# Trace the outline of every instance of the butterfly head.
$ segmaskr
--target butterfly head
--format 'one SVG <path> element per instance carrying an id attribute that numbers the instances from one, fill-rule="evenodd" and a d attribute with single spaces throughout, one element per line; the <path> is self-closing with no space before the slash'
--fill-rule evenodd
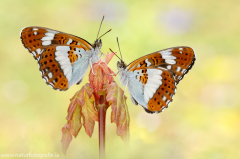
<path id="1" fill-rule="evenodd" d="M 102 47 L 102 43 L 101 39 L 98 39 L 94 42 L 93 47 L 96 48 L 96 47 L 100 49 Z"/>
<path id="2" fill-rule="evenodd" d="M 118 70 L 121 70 L 126 68 L 126 64 L 121 60 L 122 61 L 118 61 L 117 66 Z"/>

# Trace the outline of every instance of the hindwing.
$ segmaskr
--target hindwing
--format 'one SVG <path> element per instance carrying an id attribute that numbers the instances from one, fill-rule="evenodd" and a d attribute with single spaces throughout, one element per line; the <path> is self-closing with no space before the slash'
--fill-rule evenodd
<path id="1" fill-rule="evenodd" d="M 140 103 L 139 103 L 147 112 L 151 113 L 158 112 L 158 113 L 164 110 L 171 103 L 175 93 L 176 87 L 176 83 L 172 74 L 168 71 L 164 69 L 158 68 L 137 68 L 133 71 L 136 75 L 137 73 L 136 77 L 142 85 L 143 91 L 143 97 L 145 101 L 146 104 Z M 131 97 L 132 101 L 135 101 L 134 105 L 139 99 L 133 97 L 136 95 L 132 94 L 131 93 Z"/>

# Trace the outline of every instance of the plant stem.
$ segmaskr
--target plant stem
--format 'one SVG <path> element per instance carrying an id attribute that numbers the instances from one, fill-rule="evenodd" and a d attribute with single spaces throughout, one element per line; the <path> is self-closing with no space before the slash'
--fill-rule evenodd
<path id="1" fill-rule="evenodd" d="M 107 105 L 106 105 L 104 97 L 106 96 L 101 95 L 99 100 L 96 102 L 98 110 L 99 126 L 99 157 L 100 159 L 104 159 L 105 157 L 105 126 L 106 122 L 105 124 L 106 115 Z"/>

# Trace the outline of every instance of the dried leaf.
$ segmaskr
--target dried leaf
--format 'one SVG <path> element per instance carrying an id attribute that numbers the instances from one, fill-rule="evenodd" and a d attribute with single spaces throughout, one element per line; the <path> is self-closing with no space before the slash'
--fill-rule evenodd
<path id="1" fill-rule="evenodd" d="M 66 154 L 66 150 L 68 149 L 69 145 L 72 140 L 72 135 L 76 138 L 82 126 L 81 119 L 82 117 L 83 119 L 83 124 L 87 133 L 90 137 L 93 131 L 94 124 L 93 123 L 91 127 L 89 123 L 84 121 L 91 121 L 89 120 L 97 121 L 97 117 L 92 115 L 89 115 L 89 110 L 94 111 L 93 103 L 94 101 L 93 93 L 93 89 L 89 87 L 89 84 L 86 84 L 86 85 L 82 87 L 80 91 L 76 92 L 75 95 L 69 100 L 71 101 L 68 110 L 68 115 L 66 118 L 68 121 L 66 125 L 62 128 L 62 149 L 64 154 Z M 94 119 L 89 119 L 92 118 Z"/>
<path id="2" fill-rule="evenodd" d="M 71 121 L 70 119 L 71 126 L 70 130 L 72 135 L 76 138 L 82 126 L 81 121 L 82 114 L 81 113 L 81 107 L 78 103 L 77 106 L 74 112 L 73 113 Z"/>
<path id="3" fill-rule="evenodd" d="M 81 104 L 79 105 L 83 106 L 85 102 L 84 93 L 85 91 L 90 99 L 90 97 L 91 97 L 93 93 L 93 89 L 90 87 L 89 86 L 88 82 L 87 84 L 86 84 L 82 87 L 80 91 L 76 92 L 74 96 L 70 99 L 70 104 L 68 110 L 68 116 L 66 118 L 67 120 L 71 120 L 73 111 L 76 109 L 77 104 Z"/>
<path id="4" fill-rule="evenodd" d="M 98 99 L 100 99 L 100 96 L 96 93 L 100 90 L 103 89 L 103 85 L 107 83 L 111 83 L 114 80 L 111 74 L 115 73 L 107 66 L 105 62 L 101 62 L 101 60 L 99 60 L 98 63 L 93 64 L 92 69 L 89 75 L 90 87 L 94 89 L 94 96 Z M 92 73 L 93 71 L 94 73 L 94 74 Z"/>
<path id="5" fill-rule="evenodd" d="M 94 129 L 95 121 L 98 121 L 98 113 L 95 109 L 94 104 L 94 97 L 88 98 L 88 97 L 85 92 L 84 94 L 85 98 L 85 103 L 82 108 L 83 121 L 83 125 L 85 128 L 85 132 L 86 130 L 87 136 L 88 134 L 90 138 L 91 137 Z"/>
<path id="6" fill-rule="evenodd" d="M 68 124 L 66 124 L 62 129 L 62 138 L 61 143 L 62 141 L 62 150 L 65 155 L 66 155 L 66 152 L 68 148 L 71 141 L 72 141 L 72 137 L 71 133 L 69 129 L 70 129 Z"/>
<path id="7" fill-rule="evenodd" d="M 108 52 L 105 58 L 105 62 L 108 64 L 111 60 L 114 55 L 114 53 L 113 53 L 108 54 L 110 53 Z M 116 51 L 115 53 L 117 53 Z"/>
<path id="8" fill-rule="evenodd" d="M 114 82 L 112 82 L 109 86 L 107 90 L 107 94 L 106 99 L 110 104 L 112 109 L 111 116 L 111 122 L 115 122 L 117 126 L 117 135 L 119 135 L 124 141 L 128 141 L 129 139 L 129 127 L 130 119 L 128 109 L 126 103 L 126 96 L 122 95 L 124 94 L 124 91 Z"/>

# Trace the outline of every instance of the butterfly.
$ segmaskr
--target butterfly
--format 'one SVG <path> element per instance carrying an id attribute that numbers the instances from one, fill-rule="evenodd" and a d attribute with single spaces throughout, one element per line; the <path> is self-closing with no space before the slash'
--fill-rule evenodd
<path id="1" fill-rule="evenodd" d="M 49 86 L 56 90 L 66 91 L 70 87 L 75 84 L 80 84 L 87 70 L 89 65 L 96 63 L 100 58 L 99 54 L 102 52 L 100 51 L 102 44 L 101 37 L 111 30 L 111 29 L 101 36 L 97 38 L 93 45 L 81 38 L 76 36 L 58 31 L 52 29 L 41 27 L 34 26 L 30 27 L 27 27 L 22 30 L 20 34 L 22 42 L 24 46 L 33 56 L 37 60 L 42 77 Z M 104 16 L 102 20 L 103 22 Z"/>
<path id="2" fill-rule="evenodd" d="M 147 113 L 159 113 L 166 109 L 173 99 L 178 84 L 193 66 L 196 59 L 195 57 L 194 50 L 189 47 L 181 46 L 179 47 L 174 47 L 152 53 L 142 57 L 134 61 L 127 65 L 119 58 L 122 61 L 118 61 L 117 66 L 119 72 L 119 76 L 120 82 L 123 86 L 127 87 L 130 94 L 131 101 L 136 105 L 141 105 Z M 120 46 L 119 49 L 120 52 Z"/>

